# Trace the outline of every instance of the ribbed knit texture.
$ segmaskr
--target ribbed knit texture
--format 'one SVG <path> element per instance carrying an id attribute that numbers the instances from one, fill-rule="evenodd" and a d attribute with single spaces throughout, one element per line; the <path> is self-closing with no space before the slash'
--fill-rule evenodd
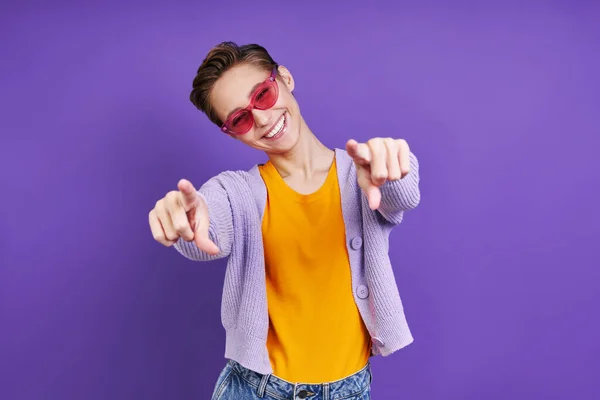
<path id="1" fill-rule="evenodd" d="M 255 165 L 250 171 L 224 172 L 211 179 L 198 190 L 208 205 L 210 219 L 209 236 L 222 251 L 213 257 L 200 251 L 193 242 L 179 240 L 174 247 L 187 258 L 201 262 L 229 256 L 224 283 L 221 313 L 226 335 L 225 357 L 261 374 L 272 374 L 266 343 L 269 325 L 267 303 L 265 269 L 261 225 L 267 193 L 258 169 Z M 418 160 L 414 154 L 410 155 L 411 172 L 403 179 L 386 183 L 382 188 L 382 198 L 380 208 L 376 211 L 370 210 L 366 197 L 357 184 L 355 164 L 344 150 L 336 149 L 337 170 L 346 232 L 346 240 L 352 272 L 352 284 L 356 303 L 373 341 L 373 355 L 388 355 L 411 343 L 413 338 L 407 323 L 388 253 L 390 230 L 402 222 L 404 212 L 417 206 L 420 200 Z"/>

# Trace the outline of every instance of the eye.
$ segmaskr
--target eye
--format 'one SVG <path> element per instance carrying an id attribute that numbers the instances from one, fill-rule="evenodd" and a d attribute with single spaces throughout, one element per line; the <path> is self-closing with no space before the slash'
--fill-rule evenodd
<path id="1" fill-rule="evenodd" d="M 245 119 L 247 113 L 246 112 L 243 112 L 239 113 L 233 118 L 232 122 L 232 126 L 234 127 L 236 126 Z"/>
<path id="2" fill-rule="evenodd" d="M 254 99 L 257 101 L 259 101 L 266 95 L 269 90 L 269 88 L 264 88 L 260 90 L 259 91 Z"/>

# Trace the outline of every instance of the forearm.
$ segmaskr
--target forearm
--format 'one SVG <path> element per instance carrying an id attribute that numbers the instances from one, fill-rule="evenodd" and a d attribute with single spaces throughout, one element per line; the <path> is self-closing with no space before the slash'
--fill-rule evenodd
<path id="1" fill-rule="evenodd" d="M 386 182 L 380 189 L 382 195 L 379 209 L 378 210 L 385 219 L 391 223 L 396 224 L 400 223 L 403 216 L 403 212 L 417 207 L 420 201 L 420 191 L 419 184 L 420 180 L 419 173 L 419 163 L 417 157 L 412 153 L 410 153 L 410 171 L 405 177 L 399 180 Z"/>

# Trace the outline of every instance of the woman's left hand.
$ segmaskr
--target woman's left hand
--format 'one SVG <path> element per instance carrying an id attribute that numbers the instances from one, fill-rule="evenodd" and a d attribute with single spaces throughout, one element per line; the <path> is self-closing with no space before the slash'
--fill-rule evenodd
<path id="1" fill-rule="evenodd" d="M 375 210 L 379 207 L 381 199 L 381 192 L 379 187 L 383 185 L 388 181 L 394 181 L 404 178 L 410 171 L 410 150 L 407 142 L 403 139 L 383 138 L 373 138 L 364 143 L 359 143 L 352 139 L 347 142 L 346 147 L 347 152 L 354 161 L 357 169 L 357 179 L 360 187 L 366 195 L 371 209 Z"/>

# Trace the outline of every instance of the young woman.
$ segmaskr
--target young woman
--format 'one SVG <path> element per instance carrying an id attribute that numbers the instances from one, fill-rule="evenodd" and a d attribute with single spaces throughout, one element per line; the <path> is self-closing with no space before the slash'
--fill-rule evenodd
<path id="1" fill-rule="evenodd" d="M 227 135 L 266 154 L 269 161 L 245 171 L 222 172 L 197 189 L 188 180 L 180 180 L 178 187 L 156 203 L 148 218 L 154 239 L 166 246 L 173 246 L 185 257 L 199 262 L 228 257 L 222 303 L 222 322 L 226 332 L 225 357 L 229 360 L 217 380 L 212 399 L 370 399 L 371 373 L 368 359 L 374 355 L 388 355 L 412 342 L 388 254 L 388 239 L 391 229 L 401 222 L 405 211 L 416 207 L 420 200 L 418 161 L 403 139 L 373 138 L 364 143 L 348 140 L 344 150 L 325 147 L 306 124 L 293 93 L 295 80 L 289 70 L 276 64 L 264 47 L 226 42 L 213 48 L 199 67 L 190 97 L 193 104 Z"/>

